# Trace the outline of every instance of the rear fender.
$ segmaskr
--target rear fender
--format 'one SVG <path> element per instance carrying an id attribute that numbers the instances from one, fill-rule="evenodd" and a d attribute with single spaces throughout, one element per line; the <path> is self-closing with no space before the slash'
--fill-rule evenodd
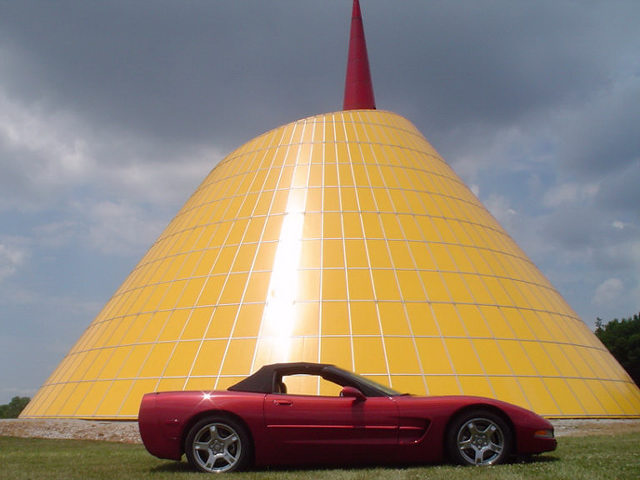
<path id="1" fill-rule="evenodd" d="M 208 417 L 220 416 L 230 418 L 244 426 L 250 438 L 251 443 L 255 448 L 255 443 L 252 430 L 242 418 L 231 412 L 224 410 L 211 410 L 200 412 L 189 419 L 184 425 L 181 436 L 180 443 L 182 453 L 185 453 L 185 447 L 186 437 L 188 436 L 189 432 L 194 425 L 201 420 Z"/>

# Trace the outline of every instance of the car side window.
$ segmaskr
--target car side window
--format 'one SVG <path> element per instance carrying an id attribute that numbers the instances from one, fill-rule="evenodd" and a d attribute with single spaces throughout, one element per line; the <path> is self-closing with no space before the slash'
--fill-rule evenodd
<path id="1" fill-rule="evenodd" d="M 308 375 L 300 374 L 298 375 L 289 375 L 283 376 L 281 380 L 276 382 L 274 393 L 283 393 L 295 395 L 314 395 L 338 397 L 342 388 L 340 385 L 325 379 L 317 375 Z"/>

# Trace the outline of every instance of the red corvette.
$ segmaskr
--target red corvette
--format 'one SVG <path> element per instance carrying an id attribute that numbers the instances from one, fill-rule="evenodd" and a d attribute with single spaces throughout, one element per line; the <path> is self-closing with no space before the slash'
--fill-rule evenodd
<path id="1" fill-rule="evenodd" d="M 144 396 L 139 411 L 139 428 L 144 445 L 150 453 L 160 458 L 180 460 L 184 452 L 192 466 L 204 472 L 226 472 L 249 466 L 319 464 L 330 465 L 440 462 L 447 458 L 459 464 L 474 465 L 491 465 L 503 462 L 514 454 L 536 454 L 556 449 L 553 426 L 535 413 L 508 403 L 486 398 L 465 396 L 423 397 L 401 394 L 362 377 L 331 365 L 307 363 L 284 363 L 266 366 L 225 391 L 190 391 L 149 393 Z M 286 383 L 295 384 L 305 375 L 305 381 L 334 383 L 340 396 L 316 396 L 287 393 Z"/>

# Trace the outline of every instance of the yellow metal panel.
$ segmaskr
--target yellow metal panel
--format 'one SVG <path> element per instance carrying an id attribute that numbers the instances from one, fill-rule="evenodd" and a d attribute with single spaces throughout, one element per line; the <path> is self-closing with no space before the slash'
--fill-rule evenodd
<path id="1" fill-rule="evenodd" d="M 292 336 L 300 336 L 305 338 L 305 340 L 311 340 L 305 337 L 317 336 L 319 333 L 319 323 L 320 319 L 319 308 L 319 302 L 315 302 L 311 303 L 296 303 L 294 309 L 296 321 L 292 330 Z M 317 358 L 317 341 L 314 339 L 312 343 L 316 352 L 311 360 L 307 361 L 315 361 Z M 304 351 L 304 355 L 307 356 L 310 352 Z"/>
<path id="2" fill-rule="evenodd" d="M 176 305 L 177 308 L 187 308 L 191 307 L 196 304 L 197 301 L 201 294 L 203 286 L 205 282 L 205 278 L 194 278 L 187 281 L 185 285 L 181 295 Z"/>
<path id="3" fill-rule="evenodd" d="M 349 314 L 348 307 L 346 302 L 322 302 L 322 323 L 321 325 L 322 329 L 321 333 L 323 337 L 333 335 L 349 335 L 350 330 L 349 319 Z"/>
<path id="4" fill-rule="evenodd" d="M 418 271 L 410 270 L 397 271 L 398 280 L 402 294 L 402 298 L 405 302 L 412 301 L 425 301 L 425 294 Z"/>
<path id="5" fill-rule="evenodd" d="M 502 311 L 506 321 L 513 331 L 516 337 L 525 340 L 533 340 L 536 339 L 522 314 L 522 310 L 511 308 L 504 308 Z"/>
<path id="6" fill-rule="evenodd" d="M 175 342 L 169 343 L 159 343 L 154 345 L 142 368 L 136 376 L 143 377 L 159 377 L 163 375 L 166 366 L 175 348 Z"/>
<path id="7" fill-rule="evenodd" d="M 564 350 L 571 363 L 578 371 L 581 376 L 587 378 L 593 378 L 595 374 L 593 370 L 585 361 L 583 357 L 579 348 L 572 345 L 567 345 Z"/>
<path id="8" fill-rule="evenodd" d="M 450 376 L 430 376 L 427 380 L 427 387 L 430 395 L 457 395 L 462 394 L 460 385 L 456 377 Z"/>
<path id="9" fill-rule="evenodd" d="M 225 349 L 227 345 L 227 340 L 205 340 L 200 346 L 196 354 L 192 370 L 190 375 L 195 376 L 212 375 L 217 374 L 217 369 L 221 363 Z"/>
<path id="10" fill-rule="evenodd" d="M 254 350 L 256 343 L 256 339 L 235 339 L 230 341 L 226 352 L 222 362 L 222 369 L 221 373 L 224 375 L 249 375 L 251 364 L 251 356 L 246 353 Z"/>
<path id="11" fill-rule="evenodd" d="M 458 273 L 452 273 L 446 272 L 442 274 L 442 278 L 451 295 L 453 302 L 458 303 L 470 303 L 474 301 L 467 286 L 464 281 L 464 278 Z"/>
<path id="12" fill-rule="evenodd" d="M 578 371 L 572 363 L 570 359 L 565 352 L 566 345 L 561 344 L 547 343 L 544 348 L 552 359 L 553 357 L 554 364 L 562 377 L 574 377 L 578 375 Z"/>
<path id="13" fill-rule="evenodd" d="M 344 237 L 348 239 L 349 238 L 364 238 L 364 233 L 362 228 L 360 214 L 351 212 L 344 212 L 343 215 Z"/>
<path id="14" fill-rule="evenodd" d="M 468 375 L 469 374 L 476 375 L 486 373 L 478 357 L 472 342 L 470 340 L 462 338 L 447 338 L 445 342 L 453 363 L 458 374 Z"/>
<path id="15" fill-rule="evenodd" d="M 441 278 L 440 274 L 438 272 L 422 271 L 420 273 L 424 287 L 426 291 L 428 300 L 432 302 L 449 302 L 451 301 L 449 293 Z"/>
<path id="16" fill-rule="evenodd" d="M 225 304 L 235 303 L 239 302 L 248 280 L 248 274 L 230 274 L 227 278 L 220 299 L 220 303 Z"/>
<path id="17" fill-rule="evenodd" d="M 263 241 L 274 241 L 279 239 L 281 229 L 282 219 L 282 215 L 270 215 L 267 219 L 265 230 L 263 234 Z"/>
<path id="18" fill-rule="evenodd" d="M 528 401 L 524 395 L 524 393 L 518 379 L 514 377 L 493 377 L 489 380 L 497 398 L 521 406 L 521 407 L 531 409 L 532 405 Z"/>
<path id="19" fill-rule="evenodd" d="M 486 276 L 483 280 L 491 295 L 495 302 L 500 305 L 507 306 L 512 306 L 513 303 L 504 289 L 499 279 L 495 277 L 490 276 Z"/>
<path id="20" fill-rule="evenodd" d="M 392 241 L 394 240 L 388 242 L 389 251 L 390 251 L 393 264 L 396 269 L 414 269 L 415 267 L 413 260 L 411 257 L 407 242 L 405 241 Z"/>
<path id="21" fill-rule="evenodd" d="M 461 277 L 459 272 L 473 272 L 474 270 L 473 266 L 464 248 L 458 245 L 449 245 L 448 248 L 451 256 L 456 266 L 458 271 L 456 276 Z"/>
<path id="22" fill-rule="evenodd" d="M 306 212 L 318 212 L 322 210 L 322 197 L 323 193 L 322 188 L 308 188 L 307 193 Z M 322 177 L 316 178 L 315 174 L 311 175 L 310 182 L 313 186 L 316 181 L 320 182 Z"/>
<path id="23" fill-rule="evenodd" d="M 163 328 L 158 337 L 158 341 L 170 341 L 179 338 L 188 319 L 189 314 L 189 310 L 174 310 L 165 323 Z"/>
<path id="24" fill-rule="evenodd" d="M 118 413 L 123 416 L 136 417 L 140 406 L 140 400 L 144 394 L 149 393 L 154 391 L 158 381 L 152 380 L 139 380 L 134 382 L 129 391 L 125 400 L 122 404 Z"/>
<path id="25" fill-rule="evenodd" d="M 240 246 L 235 259 L 233 265 L 232 269 L 237 272 L 245 272 L 250 270 L 254 261 L 257 246 L 254 244 L 245 244 Z"/>
<path id="26" fill-rule="evenodd" d="M 322 233 L 323 217 L 321 214 L 314 214 L 306 213 L 305 216 L 303 231 L 303 238 L 318 239 L 322 237 Z"/>
<path id="27" fill-rule="evenodd" d="M 445 348 L 442 338 L 416 338 L 416 345 L 421 359 L 424 372 L 428 375 L 434 375 L 449 374 L 454 373 L 448 352 Z"/>
<path id="28" fill-rule="evenodd" d="M 433 258 L 428 247 L 426 243 L 420 242 L 409 242 L 408 244 L 411 251 L 412 256 L 415 262 L 416 266 L 418 270 L 435 270 L 436 268 Z"/>
<path id="29" fill-rule="evenodd" d="M 465 329 L 470 337 L 491 337 L 492 333 L 489 329 L 486 321 L 482 315 L 482 313 L 476 305 L 457 305 L 456 307 Z"/>
<path id="30" fill-rule="evenodd" d="M 490 376 L 499 375 L 512 375 L 513 371 L 507 362 L 504 355 L 501 350 L 498 342 L 492 339 L 474 339 L 473 342 L 474 350 L 477 354 L 486 374 Z"/>
<path id="31" fill-rule="evenodd" d="M 369 270 L 359 269 L 348 269 L 348 277 L 349 297 L 353 300 L 369 300 L 374 299 L 373 288 L 371 282 L 371 274 Z"/>
<path id="32" fill-rule="evenodd" d="M 361 335 L 380 335 L 381 333 L 378 315 L 375 303 L 371 302 L 351 302 L 349 305 L 349 309 L 352 326 L 352 334 L 356 336 Z"/>
<path id="33" fill-rule="evenodd" d="M 338 269 L 334 270 L 324 270 L 322 273 L 322 300 L 346 300 L 346 272 L 342 269 Z"/>
<path id="34" fill-rule="evenodd" d="M 466 336 L 466 331 L 459 315 L 454 305 L 450 304 L 433 304 L 432 309 L 440 327 L 443 336 L 448 337 L 462 337 Z"/>
<path id="35" fill-rule="evenodd" d="M 178 391 L 183 389 L 185 382 L 185 380 L 181 378 L 164 378 L 159 381 L 157 385 L 156 391 Z"/>
<path id="36" fill-rule="evenodd" d="M 387 242 L 384 240 L 366 240 L 367 250 L 369 258 L 369 264 L 372 269 L 386 269 L 392 266 L 388 251 Z"/>
<path id="37" fill-rule="evenodd" d="M 327 239 L 322 242 L 323 253 L 322 257 L 323 261 L 323 268 L 344 268 L 344 262 L 343 239 Z"/>
<path id="38" fill-rule="evenodd" d="M 84 375 L 84 379 L 93 379 L 97 378 L 99 373 L 109 361 L 113 353 L 114 349 L 109 347 L 108 349 L 101 349 L 96 352 L 97 353 L 94 359 L 90 360 L 85 359 L 88 363 L 89 368 L 86 371 Z"/>
<path id="39" fill-rule="evenodd" d="M 438 324 L 434 317 L 430 306 L 423 303 L 409 303 L 405 305 L 413 334 L 414 336 L 438 336 L 440 332 Z"/>
<path id="40" fill-rule="evenodd" d="M 582 403 L 582 399 L 579 395 L 564 378 L 544 378 L 544 383 L 549 392 L 553 392 L 553 396 L 564 415 L 581 416 L 585 415 L 587 412 Z"/>
<path id="41" fill-rule="evenodd" d="M 553 326 L 552 324 L 547 324 L 548 316 L 545 312 L 535 312 L 521 309 L 520 312 L 528 328 L 530 329 L 532 337 L 542 341 L 552 341 L 556 340 L 564 341 L 568 341 L 569 339 L 559 333 L 558 328 Z M 547 325 L 548 325 L 552 328 L 547 328 Z"/>
<path id="42" fill-rule="evenodd" d="M 394 272 L 389 270 L 373 270 L 372 273 L 376 299 L 380 301 L 385 300 L 400 300 L 400 296 Z"/>
<path id="43" fill-rule="evenodd" d="M 303 271 L 299 272 L 297 282 L 296 280 L 297 290 L 297 301 L 315 301 L 319 298 L 320 292 L 321 274 L 319 270 L 313 271 Z"/>
<path id="44" fill-rule="evenodd" d="M 412 241 L 418 241 L 422 240 L 422 235 L 418 225 L 413 215 L 399 215 L 398 219 L 400 223 L 406 239 Z M 415 210 L 415 208 L 411 210 Z"/>
<path id="45" fill-rule="evenodd" d="M 462 394 L 486 397 L 495 397 L 495 392 L 486 377 L 474 376 L 460 376 L 459 379 L 463 393 Z"/>
<path id="46" fill-rule="evenodd" d="M 392 212 L 394 208 L 390 197 L 387 188 L 373 188 L 373 195 L 377 210 L 380 212 Z M 398 236 L 393 234 L 396 231 L 390 226 L 391 232 L 388 236 L 388 238 L 399 238 Z"/>
<path id="47" fill-rule="evenodd" d="M 113 379 L 117 377 L 122 367 L 129 357 L 133 347 L 127 346 L 120 346 L 113 351 L 111 356 L 106 364 L 104 364 L 102 369 L 96 378 L 103 379 Z"/>
<path id="48" fill-rule="evenodd" d="M 594 394 L 590 387 L 590 383 L 584 380 L 576 379 L 568 379 L 567 381 L 571 389 L 579 399 L 585 410 L 597 415 L 606 415 L 607 413 L 602 404 Z"/>
<path id="49" fill-rule="evenodd" d="M 226 278 L 224 275 L 216 275 L 214 276 L 209 276 L 204 284 L 202 288 L 202 292 L 196 304 L 199 305 L 215 305 L 220 297 Z"/>
<path id="50" fill-rule="evenodd" d="M 586 380 L 588 387 L 598 401 L 599 405 L 603 408 L 607 415 L 619 415 L 622 413 L 629 414 L 631 411 L 625 411 L 621 409 L 621 406 L 610 392 L 604 382 L 597 380 Z"/>
<path id="51" fill-rule="evenodd" d="M 253 268 L 254 271 L 267 270 L 271 270 L 273 263 L 273 259 L 275 255 L 277 244 L 271 242 L 267 243 L 264 242 L 260 244 Z"/>
<path id="52" fill-rule="evenodd" d="M 76 366 L 74 370 L 70 372 L 69 377 L 67 381 L 76 382 L 82 380 L 85 376 L 86 371 L 94 365 L 94 361 L 101 352 L 98 350 L 91 350 L 86 352 L 82 352 L 77 355 L 77 361 Z"/>
<path id="53" fill-rule="evenodd" d="M 616 400 L 617 404 L 621 406 L 621 413 L 629 415 L 633 415 L 640 407 L 640 396 L 630 383 L 625 383 L 610 381 L 606 383 L 607 389 Z"/>
<path id="54" fill-rule="evenodd" d="M 353 342 L 355 370 L 362 374 L 383 372 L 387 374 L 386 357 L 381 337 L 354 337 Z"/>
<path id="55" fill-rule="evenodd" d="M 215 308 L 212 320 L 206 332 L 206 338 L 221 338 L 230 337 L 232 329 L 238 310 L 238 305 L 220 305 Z"/>
<path id="56" fill-rule="evenodd" d="M 118 411 L 129 390 L 130 381 L 122 381 L 118 382 L 92 382 L 91 387 L 82 401 L 78 406 L 75 414 L 81 417 L 91 417 L 95 415 L 112 416 L 118 414 Z M 121 386 L 125 388 L 117 388 Z"/>
<path id="57" fill-rule="evenodd" d="M 162 376 L 171 377 L 186 377 L 190 371 L 196 354 L 199 348 L 199 342 L 189 341 L 183 341 L 175 345 L 168 360 L 164 371 L 163 371 Z"/>
<path id="58" fill-rule="evenodd" d="M 184 339 L 198 339 L 203 337 L 211 319 L 214 310 L 213 307 L 205 307 L 203 308 L 197 308 L 193 309 L 185 326 L 181 338 Z"/>
<path id="59" fill-rule="evenodd" d="M 501 349 L 505 356 L 508 363 L 516 376 L 522 376 L 537 375 L 538 373 L 531 362 L 532 361 L 523 347 L 520 342 L 511 340 L 500 340 L 498 342 Z"/>
<path id="60" fill-rule="evenodd" d="M 340 201 L 342 205 L 342 212 L 354 212 L 359 210 L 358 203 L 358 198 L 355 188 L 343 187 L 340 190 Z"/>
<path id="61" fill-rule="evenodd" d="M 336 213 L 328 212 L 323 215 L 323 234 L 324 238 L 333 238 L 338 239 L 342 237 L 342 230 L 341 213 Z"/>
<path id="62" fill-rule="evenodd" d="M 404 336 L 410 337 L 409 325 L 405 316 L 404 307 L 403 303 L 399 302 L 379 302 L 378 307 L 380 319 L 380 324 L 385 335 Z"/>
<path id="63" fill-rule="evenodd" d="M 558 371 L 541 343 L 533 342 L 522 342 L 522 345 L 533 363 L 538 373 L 543 376 L 558 376 Z"/>
<path id="64" fill-rule="evenodd" d="M 320 354 L 320 362 L 334 364 L 341 367 L 349 369 L 354 369 L 351 355 L 352 351 L 351 346 L 351 339 L 345 336 L 343 337 L 325 337 L 321 339 Z"/>
<path id="65" fill-rule="evenodd" d="M 418 361 L 417 350 L 412 338 L 392 337 L 385 337 L 385 348 L 389 366 L 389 370 L 391 374 L 417 374 L 422 372 Z"/>
<path id="66" fill-rule="evenodd" d="M 391 375 L 391 387 L 397 391 L 404 393 L 412 393 L 418 395 L 424 395 L 428 394 L 425 382 L 422 375 Z"/>
<path id="67" fill-rule="evenodd" d="M 369 258 L 367 254 L 366 243 L 360 239 L 345 239 L 345 249 L 347 265 L 350 268 L 365 268 L 369 266 Z"/>
<path id="68" fill-rule="evenodd" d="M 57 413 L 57 415 L 62 416 L 73 416 L 75 413 L 80 403 L 84 398 L 91 385 L 92 384 L 86 383 L 79 383 L 66 400 L 60 409 Z"/>
<path id="69" fill-rule="evenodd" d="M 122 345 L 127 345 L 133 343 L 137 341 L 151 319 L 152 314 L 146 313 L 144 314 L 138 315 L 132 323 L 131 326 L 122 340 Z"/>
<path id="70" fill-rule="evenodd" d="M 519 381 L 522 387 L 528 401 L 535 406 L 537 412 L 542 415 L 562 415 L 563 413 L 558 406 L 549 393 L 541 378 L 527 377 L 525 378 L 520 378 Z"/>

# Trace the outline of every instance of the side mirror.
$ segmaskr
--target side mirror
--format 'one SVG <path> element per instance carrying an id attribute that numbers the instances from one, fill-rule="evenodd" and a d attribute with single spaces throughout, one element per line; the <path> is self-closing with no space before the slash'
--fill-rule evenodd
<path id="1" fill-rule="evenodd" d="M 341 390 L 340 395 L 341 397 L 345 397 L 352 398 L 356 401 L 364 401 L 367 399 L 366 398 L 362 392 L 356 388 L 350 386 L 346 386 Z"/>

